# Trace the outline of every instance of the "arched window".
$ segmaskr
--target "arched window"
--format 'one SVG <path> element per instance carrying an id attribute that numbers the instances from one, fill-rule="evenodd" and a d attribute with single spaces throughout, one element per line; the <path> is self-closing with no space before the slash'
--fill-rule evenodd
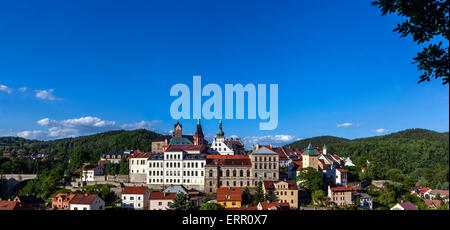
<path id="1" fill-rule="evenodd" d="M 250 177 L 250 170 L 247 170 L 247 177 Z"/>
<path id="2" fill-rule="evenodd" d="M 244 175 L 244 174 L 243 170 L 240 170 L 240 177 L 243 177 Z"/>
<path id="3" fill-rule="evenodd" d="M 228 169 L 226 171 L 226 177 L 229 177 L 230 175 L 230 173 Z"/>
<path id="4" fill-rule="evenodd" d="M 236 177 L 237 175 L 237 174 L 236 170 L 233 170 L 233 177 Z"/>

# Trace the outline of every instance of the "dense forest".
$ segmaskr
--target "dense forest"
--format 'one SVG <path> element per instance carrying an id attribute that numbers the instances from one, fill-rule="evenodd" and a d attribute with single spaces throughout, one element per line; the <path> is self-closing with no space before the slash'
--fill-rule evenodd
<path id="1" fill-rule="evenodd" d="M 369 177 L 372 179 L 389 179 L 392 173 L 392 169 L 398 169 L 400 173 L 407 177 L 414 182 L 419 182 L 428 186 L 435 187 L 448 188 L 449 174 L 449 132 L 441 133 L 423 129 L 411 129 L 382 136 L 364 138 L 360 138 L 352 140 L 327 136 L 301 140 L 288 145 L 300 149 L 305 148 L 309 142 L 320 148 L 326 143 L 328 152 L 345 157 L 350 157 L 357 166 L 357 171 L 361 173 L 361 167 L 366 168 L 368 160 L 371 164 L 366 173 L 371 175 L 358 175 L 362 177 Z"/>

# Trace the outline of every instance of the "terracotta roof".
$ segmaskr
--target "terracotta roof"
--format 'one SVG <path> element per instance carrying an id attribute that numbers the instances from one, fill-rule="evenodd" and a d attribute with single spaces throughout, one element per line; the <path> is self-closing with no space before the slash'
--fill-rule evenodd
<path id="1" fill-rule="evenodd" d="M 398 204 L 406 210 L 419 210 L 414 204 L 408 201 L 406 202 L 400 203 Z"/>
<path id="2" fill-rule="evenodd" d="M 442 196 L 447 196 L 448 198 L 449 194 L 449 190 L 432 190 L 431 193 L 433 195 L 437 195 L 439 192 L 439 194 L 442 198 Z"/>
<path id="3" fill-rule="evenodd" d="M 249 159 L 249 156 L 245 155 L 219 155 L 207 154 L 207 159 Z"/>
<path id="4" fill-rule="evenodd" d="M 436 207 L 442 206 L 441 205 L 441 201 L 439 200 L 435 200 L 425 199 L 424 202 L 426 205 L 426 206 L 430 206 L 432 204 Z"/>
<path id="5" fill-rule="evenodd" d="M 279 159 L 282 160 L 289 160 L 289 158 L 284 152 L 281 147 L 277 148 L 274 148 L 273 151 L 277 153 L 279 155 Z"/>
<path id="6" fill-rule="evenodd" d="M 188 151 L 201 151 L 203 146 L 201 145 L 169 145 L 166 151 L 173 151 L 177 150 Z"/>
<path id="7" fill-rule="evenodd" d="M 345 186 L 338 186 L 336 187 L 330 187 L 331 191 L 335 192 L 348 191 L 358 191 L 363 189 L 361 187 Z"/>
<path id="8" fill-rule="evenodd" d="M 217 188 L 216 193 L 216 200 L 220 202 L 221 201 L 242 201 L 242 190 L 238 187 L 233 187 L 229 188 L 225 187 L 220 187 L 222 188 Z"/>
<path id="9" fill-rule="evenodd" d="M 280 209 L 280 205 L 276 202 L 270 202 L 272 203 L 266 202 L 260 202 L 261 206 L 262 206 L 263 210 L 269 210 L 269 208 L 277 207 L 275 208 Z"/>
<path id="10" fill-rule="evenodd" d="M 424 187 L 420 189 L 420 193 L 423 194 L 429 190 L 431 189 L 427 187 Z"/>
<path id="11" fill-rule="evenodd" d="M 125 187 L 122 192 L 122 194 L 145 194 L 145 193 L 148 189 L 148 187 L 144 186 L 131 186 L 129 187 Z"/>
<path id="12" fill-rule="evenodd" d="M 269 189 L 273 189 L 276 187 L 274 186 L 277 182 L 277 184 L 281 182 L 286 182 L 288 185 L 288 190 L 298 190 L 298 188 L 297 184 L 295 180 L 288 180 L 284 181 L 264 181 L 264 187 L 266 190 Z"/>
<path id="13" fill-rule="evenodd" d="M 152 192 L 149 199 L 152 200 L 172 200 L 176 197 L 176 193 L 172 192 L 174 193 L 155 192 Z"/>
<path id="14" fill-rule="evenodd" d="M 63 202 L 71 201 L 75 196 L 75 194 L 66 194 L 60 193 L 56 195 L 55 198 L 52 199 L 58 199 L 56 198 L 61 197 L 63 200 Z"/>
<path id="15" fill-rule="evenodd" d="M 226 208 L 226 210 L 257 210 L 259 209 L 255 206 L 251 207 L 247 207 L 233 208 Z"/>
<path id="16" fill-rule="evenodd" d="M 233 166 L 238 167 L 240 166 L 251 167 L 251 161 L 248 157 L 247 159 L 208 159 L 207 164 L 207 166 L 228 166 L 232 167 Z"/>
<path id="17" fill-rule="evenodd" d="M 343 173 L 346 173 L 347 171 L 341 168 L 337 168 L 337 170 Z"/>
<path id="18" fill-rule="evenodd" d="M 22 207 L 22 206 L 19 202 L 3 200 L 0 200 L 0 210 L 16 210 Z"/>
<path id="19" fill-rule="evenodd" d="M 93 195 L 85 194 L 76 194 L 70 202 L 70 204 L 92 204 L 97 197 L 98 197 L 98 195 L 92 194 Z"/>
<path id="20" fill-rule="evenodd" d="M 140 152 L 136 153 L 129 157 L 130 158 L 149 158 L 151 155 L 151 153 L 145 153 Z"/>

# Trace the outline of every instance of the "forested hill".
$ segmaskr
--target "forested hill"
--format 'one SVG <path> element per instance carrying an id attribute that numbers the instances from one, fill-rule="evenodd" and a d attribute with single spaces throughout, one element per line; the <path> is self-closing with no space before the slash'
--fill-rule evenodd
<path id="1" fill-rule="evenodd" d="M 310 141 L 316 147 L 321 148 L 325 143 L 329 153 L 351 158 L 358 167 L 363 166 L 367 159 L 374 163 L 377 167 L 372 176 L 375 179 L 384 179 L 388 170 L 395 169 L 400 169 L 404 174 L 409 176 L 417 181 L 417 178 L 422 178 L 424 184 L 428 184 L 432 186 L 438 183 L 448 183 L 449 174 L 449 132 L 441 133 L 423 129 L 411 129 L 382 136 L 364 138 L 360 138 L 352 140 L 334 141 L 341 139 L 336 139 L 329 137 L 325 139 L 321 137 L 308 139 L 289 144 L 288 146 L 299 146 L 304 148 L 306 142 Z M 321 143 L 316 142 L 321 140 L 325 141 Z"/>
<path id="2" fill-rule="evenodd" d="M 63 158 L 68 156 L 74 152 L 87 152 L 92 160 L 98 159 L 102 153 L 113 152 L 117 152 L 127 150 L 132 150 L 151 151 L 151 142 L 160 135 L 154 132 L 143 129 L 128 131 L 122 130 L 112 131 L 86 136 L 82 136 L 74 138 L 69 138 L 47 141 L 25 140 L 27 139 L 16 137 L 0 137 L 0 153 L 6 153 L 17 154 L 22 153 L 26 154 L 39 153 L 44 153 L 58 156 L 56 157 Z"/>
<path id="3" fill-rule="evenodd" d="M 338 143 L 349 141 L 351 141 L 349 139 L 331 136 L 318 136 L 320 137 L 315 137 L 311 138 L 303 139 L 287 145 L 288 146 L 295 149 L 305 149 L 308 145 L 310 142 L 313 146 L 317 147 L 321 148 L 324 144 L 328 146 L 329 144 Z"/>

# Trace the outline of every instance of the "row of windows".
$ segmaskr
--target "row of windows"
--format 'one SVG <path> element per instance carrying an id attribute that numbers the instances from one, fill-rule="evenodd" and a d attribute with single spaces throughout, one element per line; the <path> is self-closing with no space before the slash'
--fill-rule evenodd
<path id="1" fill-rule="evenodd" d="M 149 179 L 149 183 L 163 183 L 165 180 L 165 183 L 169 184 L 176 183 L 174 184 L 179 184 L 181 183 L 181 179 L 164 179 L 166 180 L 162 179 L 154 178 L 153 179 Z M 190 179 L 182 179 L 183 183 L 194 183 L 194 181 Z"/>
<path id="2" fill-rule="evenodd" d="M 256 169 L 277 169 L 277 163 L 256 163 L 254 164 L 255 168 Z"/>
<path id="3" fill-rule="evenodd" d="M 239 177 L 244 177 L 245 174 L 247 176 L 245 177 L 250 177 L 250 170 L 246 170 L 246 172 L 244 175 L 244 170 L 239 170 Z M 226 177 L 230 177 L 231 176 L 230 174 L 230 170 L 226 169 L 228 170 L 225 170 L 225 175 Z M 237 177 L 237 170 L 233 170 L 232 172 L 232 176 L 235 177 Z M 213 170 L 209 170 L 209 177 L 213 177 Z M 223 170 L 219 170 L 219 176 L 223 176 Z"/>
<path id="4" fill-rule="evenodd" d="M 203 168 L 204 166 L 204 162 L 183 162 L 183 168 Z M 181 162 L 166 162 L 166 168 L 181 168 Z M 162 162 L 149 162 L 149 167 L 152 168 L 162 168 L 163 164 Z"/>
<path id="5" fill-rule="evenodd" d="M 275 195 L 286 195 L 289 193 L 286 191 L 277 191 L 276 190 Z M 292 194 L 290 195 L 294 195 L 294 191 L 289 192 Z"/>
<path id="6" fill-rule="evenodd" d="M 130 196 L 129 199 L 130 200 L 134 200 L 134 196 Z M 141 200 L 141 197 L 139 196 L 137 196 L 137 200 Z M 127 200 L 127 196 L 123 196 L 123 199 L 126 200 Z"/>
<path id="7" fill-rule="evenodd" d="M 277 158 L 275 157 L 256 157 L 254 158 L 255 160 L 253 161 L 258 162 L 274 161 L 277 161 Z"/>

